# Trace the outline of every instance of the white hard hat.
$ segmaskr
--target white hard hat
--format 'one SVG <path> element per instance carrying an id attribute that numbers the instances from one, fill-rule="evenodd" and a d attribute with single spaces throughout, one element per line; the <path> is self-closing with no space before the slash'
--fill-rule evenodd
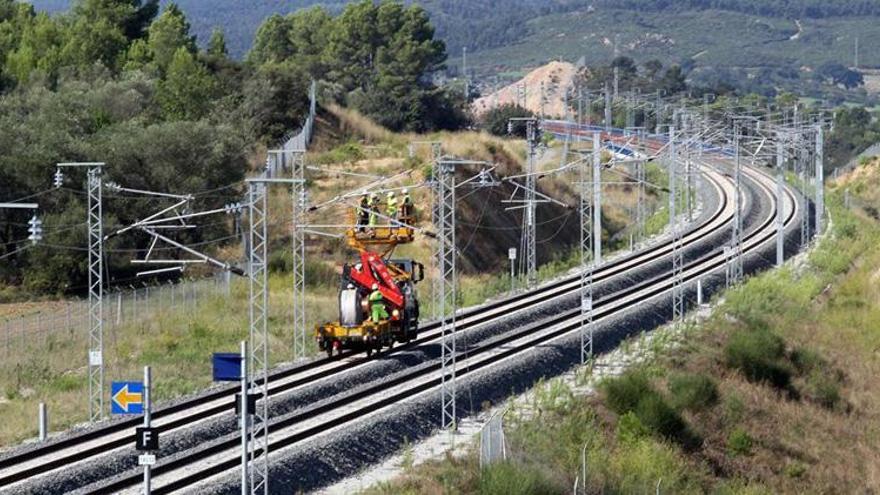
<path id="1" fill-rule="evenodd" d="M 365 189 L 363 190 L 362 191 L 362 195 L 366 196 L 366 195 L 370 194 L 367 192 L 369 191 Z"/>
<path id="2" fill-rule="evenodd" d="M 405 187 L 402 191 L 403 194 L 408 194 L 408 189 L 406 188 Z"/>
<path id="3" fill-rule="evenodd" d="M 386 194 L 389 196 L 393 196 L 396 194 L 392 191 L 390 191 Z"/>
<path id="4" fill-rule="evenodd" d="M 375 284 L 372 284 L 372 289 L 374 290 L 378 290 L 378 286 L 379 287 L 377 283 L 373 283 Z"/>

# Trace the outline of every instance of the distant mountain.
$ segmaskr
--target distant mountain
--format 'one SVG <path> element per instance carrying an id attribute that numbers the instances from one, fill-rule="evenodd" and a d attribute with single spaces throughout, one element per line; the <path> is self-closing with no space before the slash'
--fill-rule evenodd
<path id="1" fill-rule="evenodd" d="M 589 63 L 608 62 L 616 53 L 632 57 L 639 63 L 656 57 L 665 63 L 679 63 L 692 68 L 711 68 L 713 77 L 727 68 L 781 71 L 779 77 L 802 75 L 826 62 L 851 62 L 857 37 L 861 48 L 860 65 L 880 67 L 880 51 L 870 48 L 880 46 L 880 1 L 854 0 L 423 0 L 418 2 L 428 10 L 440 36 L 446 41 L 453 71 L 460 62 L 462 46 L 469 48 L 469 69 L 479 75 L 500 74 L 520 75 L 523 67 L 535 67 L 555 58 Z M 186 13 L 200 42 L 205 43 L 215 25 L 224 29 L 231 54 L 241 58 L 250 47 L 255 31 L 265 18 L 275 13 L 284 14 L 306 7 L 322 5 L 335 13 L 349 1 L 337 0 L 175 0 Z M 68 8 L 71 0 L 32 0 L 35 7 L 55 12 Z"/>
<path id="2" fill-rule="evenodd" d="M 538 16 L 568 11 L 575 6 L 588 2 L 565 0 L 494 0 L 490 2 L 463 0 L 427 0 L 418 2 L 428 10 L 437 29 L 437 34 L 446 40 L 450 53 L 459 53 L 464 45 L 474 49 L 496 47 L 515 42 L 527 34 L 525 21 Z M 316 5 L 321 5 L 336 13 L 349 1 L 339 0 L 174 0 L 176 4 L 186 13 L 194 33 L 202 43 L 207 42 L 214 27 L 219 26 L 224 30 L 230 52 L 235 57 L 242 57 L 250 47 L 256 30 L 265 18 L 273 14 L 284 14 Z M 69 0 L 31 0 L 32 4 L 38 9 L 54 13 L 67 10 L 73 2 Z M 162 0 L 162 4 L 168 4 L 169 0 Z"/>

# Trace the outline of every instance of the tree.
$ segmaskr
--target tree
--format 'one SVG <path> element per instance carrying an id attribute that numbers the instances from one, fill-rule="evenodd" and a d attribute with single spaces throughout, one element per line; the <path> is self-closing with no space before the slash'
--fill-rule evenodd
<path id="1" fill-rule="evenodd" d="M 309 82 L 308 75 L 298 68 L 287 64 L 267 64 L 260 67 L 244 84 L 243 101 L 240 107 L 245 120 L 253 123 L 256 136 L 276 140 L 281 138 L 284 134 L 300 125 L 302 117 L 307 111 L 307 90 Z"/>
<path id="2" fill-rule="evenodd" d="M 344 9 L 343 13 L 334 20 L 334 26 L 329 37 L 327 49 L 327 60 L 331 63 L 330 78 L 339 84 L 346 92 L 358 89 L 365 90 L 372 75 L 377 48 L 379 44 L 379 35 L 376 27 L 377 23 L 376 15 L 378 10 L 373 4 L 372 0 L 362 0 L 359 2 L 350 4 Z"/>
<path id="3" fill-rule="evenodd" d="M 186 47 L 182 46 L 177 49 L 167 70 L 165 79 L 159 85 L 158 98 L 166 119 L 173 120 L 195 120 L 207 114 L 211 101 L 216 89 L 216 84 L 213 77 L 203 65 L 197 61 L 192 53 Z"/>
<path id="4" fill-rule="evenodd" d="M 266 64 L 274 64 L 283 62 L 292 56 L 294 52 L 294 47 L 290 40 L 289 32 L 290 28 L 289 24 L 282 15 L 274 14 L 267 19 L 258 29 L 255 35 L 253 46 L 247 56 L 248 62 L 258 66 Z"/>
<path id="5" fill-rule="evenodd" d="M 534 113 L 527 109 L 516 104 L 511 103 L 494 108 L 485 113 L 482 119 L 482 127 L 493 135 L 502 136 L 512 135 L 525 137 L 526 129 L 526 125 L 522 122 L 516 122 L 510 124 L 510 118 L 529 118 L 534 117 Z M 508 133 L 509 128 L 512 132 Z"/>
<path id="6" fill-rule="evenodd" d="M 183 48 L 191 53 L 195 53 L 195 38 L 189 34 L 190 26 L 181 10 L 175 4 L 170 3 L 159 17 L 149 26 L 148 44 L 152 58 L 162 73 L 166 70 L 179 49 Z"/>
<path id="7" fill-rule="evenodd" d="M 433 38 L 434 31 L 424 10 L 417 6 L 405 8 L 399 3 L 386 2 L 379 5 L 376 11 L 377 39 L 383 40 L 376 48 L 374 75 L 368 79 L 367 86 L 353 95 L 351 102 L 364 113 L 374 118 L 382 124 L 394 130 L 424 131 L 433 129 L 436 125 L 425 117 L 430 114 L 429 105 L 449 100 L 429 97 L 434 87 L 424 81 L 424 76 L 440 68 L 445 60 L 445 44 Z"/>
<path id="8" fill-rule="evenodd" d="M 208 45 L 207 51 L 208 55 L 219 58 L 226 58 L 228 54 L 225 37 L 221 28 L 217 27 L 212 32 Z"/>
<path id="9" fill-rule="evenodd" d="M 142 39 L 137 39 L 128 48 L 123 66 L 123 71 L 130 71 L 139 70 L 145 68 L 152 60 L 149 47 L 146 41 Z"/>
<path id="10" fill-rule="evenodd" d="M 326 75 L 328 64 L 325 53 L 330 33 L 334 26 L 333 19 L 327 11 L 319 6 L 308 9 L 302 10 L 288 16 L 287 20 L 289 24 L 288 38 L 291 48 L 299 66 L 303 67 L 308 74 L 317 79 L 323 79 Z"/>
<path id="11" fill-rule="evenodd" d="M 662 89 L 665 90 L 667 95 L 673 95 L 687 90 L 686 78 L 681 67 L 677 65 L 668 68 L 661 79 L 658 83 L 658 89 Z"/>

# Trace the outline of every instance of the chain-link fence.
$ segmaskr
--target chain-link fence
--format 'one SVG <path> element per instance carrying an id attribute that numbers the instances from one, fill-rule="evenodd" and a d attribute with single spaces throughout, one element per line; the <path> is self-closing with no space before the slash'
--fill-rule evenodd
<path id="1" fill-rule="evenodd" d="M 140 321 L 158 312 L 182 308 L 195 308 L 199 301 L 219 295 L 230 295 L 230 276 L 228 271 L 214 277 L 155 286 L 132 287 L 105 294 L 103 305 L 105 329 L 111 331 L 121 326 Z M 46 309 L 16 317 L 0 320 L 0 352 L 5 358 L 27 350 L 32 350 L 50 342 L 50 337 L 66 334 L 86 332 L 89 325 L 88 300 L 68 300 L 58 304 L 47 303 Z"/>

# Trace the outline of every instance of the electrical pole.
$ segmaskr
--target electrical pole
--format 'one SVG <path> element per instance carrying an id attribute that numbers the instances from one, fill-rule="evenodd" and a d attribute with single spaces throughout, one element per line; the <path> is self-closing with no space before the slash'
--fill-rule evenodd
<path id="1" fill-rule="evenodd" d="M 527 123 L 527 138 L 528 148 L 526 186 L 526 225 L 524 231 L 525 237 L 527 277 L 527 288 L 533 288 L 537 283 L 536 236 L 536 176 L 535 172 L 536 166 L 536 152 L 539 136 L 538 122 L 531 118 Z"/>
<path id="2" fill-rule="evenodd" d="M 103 322 L 103 282 L 104 278 L 103 249 L 102 174 L 104 162 L 78 162 L 74 163 L 58 163 L 56 177 L 60 177 L 60 168 L 87 168 L 87 189 L 88 193 L 87 212 L 88 247 L 89 330 L 88 376 L 89 380 L 89 421 L 94 422 L 101 419 L 104 413 L 104 407 Z"/>
<path id="3" fill-rule="evenodd" d="M 612 101 L 608 83 L 606 81 L 605 86 L 605 111 L 604 109 L 605 117 L 605 131 L 610 132 L 613 124 L 612 119 Z"/>
<path id="4" fill-rule="evenodd" d="M 250 465 L 250 490 L 252 494 L 268 493 L 268 361 L 269 357 L 268 312 L 267 247 L 267 233 L 268 197 L 266 183 L 258 180 L 248 180 L 249 192 L 250 247 L 249 260 L 249 334 L 251 350 L 248 381 L 250 385 L 250 393 L 255 395 L 261 393 L 262 403 L 258 405 L 254 414 L 253 426 L 250 431 L 249 449 Z M 259 374 L 263 379 L 262 391 L 256 386 Z"/>
<path id="5" fill-rule="evenodd" d="M 613 75 L 614 81 L 614 92 L 613 96 L 615 103 L 619 96 L 619 68 L 617 59 L 619 55 L 618 42 L 619 44 L 619 35 L 615 34 L 614 47 Z"/>
<path id="6" fill-rule="evenodd" d="M 464 94 L 465 102 L 469 102 L 469 79 L 467 73 L 467 48 L 466 46 L 462 48 L 462 74 L 464 82 Z"/>
<path id="7" fill-rule="evenodd" d="M 731 264 L 728 286 L 738 283 L 743 278 L 742 253 L 742 235 L 743 231 L 742 212 L 742 168 L 740 142 L 741 138 L 738 124 L 734 130 L 735 156 L 735 169 L 734 173 L 735 189 L 735 203 L 734 220 L 732 226 L 731 249 L 733 250 Z"/>
<path id="8" fill-rule="evenodd" d="M 592 172 L 593 178 L 592 182 L 593 196 L 592 206 L 593 222 L 593 265 L 598 267 L 602 262 L 602 231 L 601 208 L 601 136 L 599 132 L 593 133 L 593 151 Z"/>
<path id="9" fill-rule="evenodd" d="M 644 240 L 645 232 L 646 208 L 645 210 L 646 176 L 645 163 L 642 159 L 635 163 L 636 171 L 636 178 L 638 182 L 637 191 L 636 221 L 637 225 L 637 237 L 640 242 Z M 639 150 L 644 143 L 644 129 L 639 130 Z"/>
<path id="10" fill-rule="evenodd" d="M 291 188 L 292 218 L 292 269 L 293 283 L 292 306 L 293 342 L 293 354 L 294 360 L 307 358 L 306 341 L 305 281 L 305 213 L 307 209 L 307 202 L 305 180 L 305 150 L 291 152 L 292 161 L 291 166 L 293 183 Z"/>
<path id="11" fill-rule="evenodd" d="M 816 235 L 821 235 L 824 224 L 824 168 L 823 164 L 824 156 L 824 132 L 820 124 L 816 128 L 815 155 L 815 193 L 816 197 L 815 202 L 815 214 L 816 218 L 815 223 L 815 229 Z"/>
<path id="12" fill-rule="evenodd" d="M 785 208 L 784 199 L 783 177 L 784 163 L 784 144 L 785 136 L 781 132 L 777 132 L 776 159 L 776 198 L 777 202 L 776 217 L 776 263 L 777 267 L 781 267 L 784 262 L 784 212 Z"/>
<path id="13" fill-rule="evenodd" d="M 812 157 L 812 153 L 809 144 L 810 132 L 808 128 L 800 128 L 798 151 L 796 162 L 798 178 L 802 194 L 806 196 L 808 188 L 807 189 L 808 180 L 807 178 L 809 173 L 808 166 Z M 810 221 L 809 214 L 801 214 L 801 249 L 805 249 L 808 245 L 810 240 Z"/>
<path id="14" fill-rule="evenodd" d="M 591 360 L 593 355 L 593 273 L 592 238 L 595 226 L 590 224 L 592 220 L 591 189 L 591 183 L 597 183 L 600 179 L 595 174 L 595 167 L 591 175 L 590 166 L 586 160 L 581 160 L 578 168 L 579 173 L 580 250 L 580 261 L 581 267 L 580 288 L 581 300 L 580 304 L 581 314 L 580 336 L 581 354 L 581 364 L 585 364 Z M 593 133 L 593 156 L 600 154 L 600 150 L 597 144 L 599 133 Z"/>
<path id="15" fill-rule="evenodd" d="M 583 91 L 581 86 L 579 84 L 578 88 L 578 92 L 577 123 L 579 126 L 583 124 Z"/>
<path id="16" fill-rule="evenodd" d="M 682 240 L 681 231 L 676 220 L 677 187 L 676 166 L 677 159 L 675 137 L 675 128 L 671 127 L 669 131 L 670 162 L 669 167 L 669 184 L 670 194 L 669 211 L 671 232 L 673 240 L 672 261 L 673 291 L 672 307 L 673 311 L 673 321 L 682 321 L 684 314 L 684 296 L 682 284 L 683 268 L 683 255 L 681 242 Z"/>
<path id="17" fill-rule="evenodd" d="M 269 338 L 268 325 L 269 295 L 267 263 L 268 259 L 268 186 L 274 184 L 293 185 L 294 189 L 305 186 L 301 179 L 268 178 L 253 178 L 246 180 L 248 187 L 249 235 L 249 320 L 250 362 L 248 366 L 250 393 L 259 399 L 254 413 L 249 442 L 250 470 L 250 490 L 252 494 L 268 494 L 269 450 L 268 426 L 269 416 L 268 376 L 269 362 Z"/>
<path id="18" fill-rule="evenodd" d="M 441 428 L 452 430 L 456 429 L 456 337 L 455 333 L 457 276 L 456 277 L 455 202 L 455 167 L 454 162 L 439 160 L 435 163 L 434 176 L 436 190 L 437 212 L 435 227 L 437 231 L 438 247 L 439 291 L 438 310 L 441 335 Z"/>
<path id="19" fill-rule="evenodd" d="M 656 94 L 655 113 L 655 134 L 659 136 L 661 133 L 661 97 L 660 90 L 657 90 Z"/>

